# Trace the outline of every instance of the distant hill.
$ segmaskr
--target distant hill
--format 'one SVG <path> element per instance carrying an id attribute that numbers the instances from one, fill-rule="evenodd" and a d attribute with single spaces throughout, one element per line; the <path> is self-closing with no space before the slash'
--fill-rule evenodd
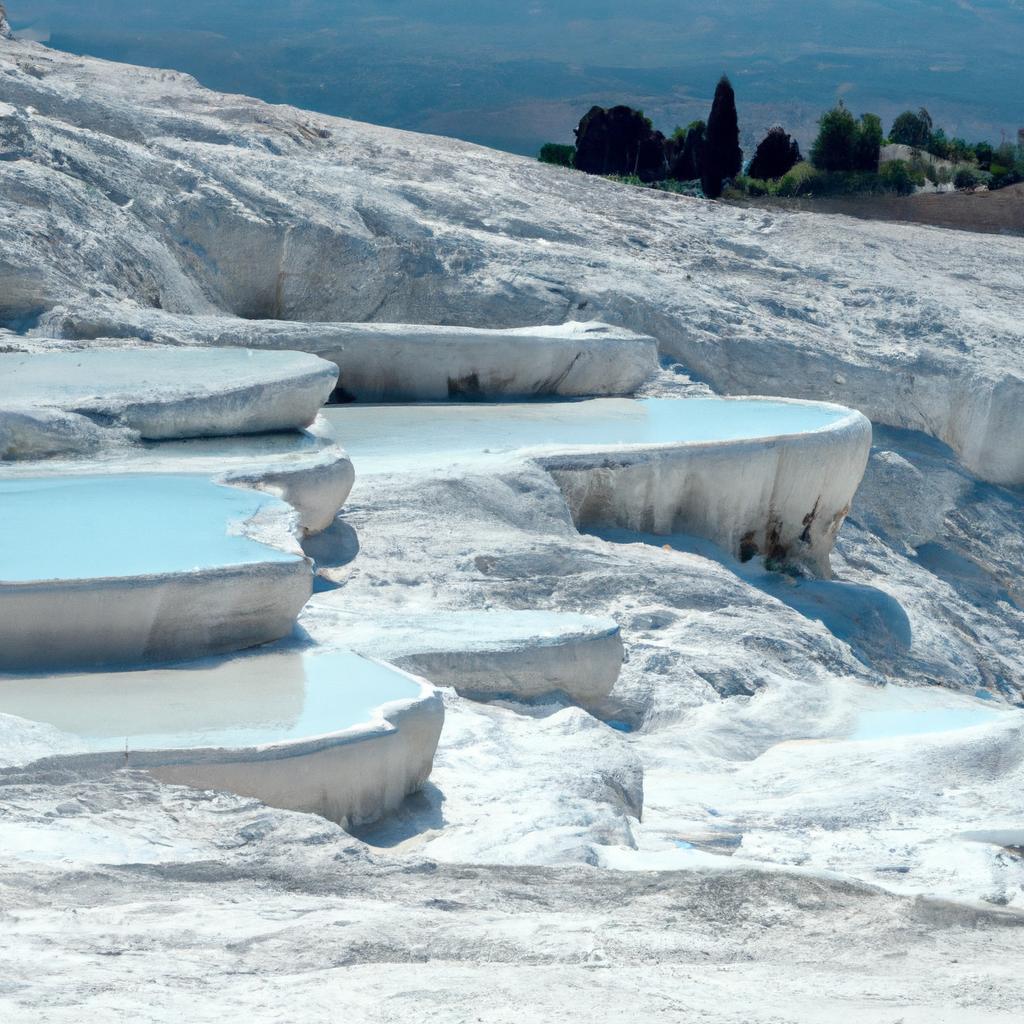
<path id="1" fill-rule="evenodd" d="M 819 112 L 843 95 L 851 108 L 879 113 L 887 124 L 900 109 L 925 105 L 949 133 L 998 140 L 1024 120 L 1024 79 L 1018 69 L 1024 47 L 1024 6 L 1020 0 L 828 0 L 812 5 L 724 0 L 714 5 L 686 0 L 650 0 L 637 10 L 611 0 L 502 0 L 306 0 L 296 3 L 232 0 L 204 0 L 128 5 L 119 0 L 10 0 L 8 7 L 14 29 L 60 48 L 124 61 L 184 69 L 211 86 L 393 126 L 451 135 L 530 155 L 546 140 L 571 141 L 571 129 L 590 104 L 625 103 L 642 108 L 664 130 L 706 114 L 715 81 L 723 70 L 733 76 L 748 150 L 766 126 L 780 120 L 807 146 Z"/>

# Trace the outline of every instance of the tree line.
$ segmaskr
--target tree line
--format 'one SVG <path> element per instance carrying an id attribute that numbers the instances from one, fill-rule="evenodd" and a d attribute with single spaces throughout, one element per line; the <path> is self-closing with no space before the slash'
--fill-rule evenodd
<path id="1" fill-rule="evenodd" d="M 622 105 L 606 108 L 592 106 L 574 131 L 575 145 L 545 144 L 538 155 L 541 161 L 575 168 L 587 173 L 637 181 L 644 184 L 697 183 L 707 198 L 718 198 L 729 184 L 755 194 L 797 194 L 808 191 L 893 191 L 907 194 L 923 183 L 931 165 L 921 159 L 888 162 L 879 168 L 880 150 L 887 140 L 879 116 L 867 112 L 856 118 L 841 101 L 820 117 L 808 161 L 804 161 L 797 142 L 780 126 L 771 127 L 759 143 L 744 173 L 734 89 L 726 75 L 717 84 L 708 120 L 697 120 L 665 137 L 641 111 Z M 956 187 L 999 187 L 1024 179 L 1024 154 L 1008 143 L 998 148 L 984 142 L 971 145 L 959 138 L 948 139 L 941 128 L 936 129 L 926 110 L 900 113 L 890 129 L 888 141 L 908 145 L 915 151 L 963 165 L 956 177 Z"/>

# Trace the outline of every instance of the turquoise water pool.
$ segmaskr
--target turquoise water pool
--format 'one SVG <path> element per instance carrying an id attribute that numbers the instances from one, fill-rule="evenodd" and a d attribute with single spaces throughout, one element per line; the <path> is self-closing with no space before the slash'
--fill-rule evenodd
<path id="1" fill-rule="evenodd" d="M 368 722 L 381 704 L 418 697 L 420 685 L 399 671 L 348 652 L 310 654 L 273 652 L 235 658 L 228 661 L 145 671 L 54 676 L 0 677 L 0 712 L 47 723 L 78 738 L 85 749 L 95 751 L 217 747 L 238 748 L 316 737 Z"/>
<path id="2" fill-rule="evenodd" d="M 360 473 L 431 466 L 447 462 L 506 454 L 523 448 L 636 445 L 745 439 L 817 431 L 849 417 L 851 411 L 822 404 L 799 404 L 770 400 L 699 397 L 683 399 L 595 399 L 567 402 L 549 402 L 334 406 L 323 411 L 340 443 L 347 449 Z"/>
<path id="3" fill-rule="evenodd" d="M 1020 712 L 933 687 L 912 688 L 891 685 L 880 689 L 866 692 L 850 733 L 846 738 L 853 740 L 881 740 L 956 731 L 999 722 L 1021 722 L 1024 718 Z"/>
<path id="4" fill-rule="evenodd" d="M 856 727 L 849 738 L 855 740 L 872 740 L 952 731 L 991 723 L 1005 717 L 1009 713 L 982 708 L 935 708 L 926 710 L 905 710 L 863 711 L 859 714 Z"/>
<path id="5" fill-rule="evenodd" d="M 217 485 L 202 475 L 127 474 L 121 475 L 72 476 L 0 480 L 0 582 L 113 578 L 171 573 L 255 563 L 295 561 L 298 557 L 239 534 L 240 524 L 279 500 L 260 492 Z"/>

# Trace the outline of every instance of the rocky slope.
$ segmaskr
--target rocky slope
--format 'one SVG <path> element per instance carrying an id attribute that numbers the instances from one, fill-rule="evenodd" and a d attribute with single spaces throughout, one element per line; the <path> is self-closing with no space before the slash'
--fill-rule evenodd
<path id="1" fill-rule="evenodd" d="M 185 75 L 68 56 L 28 43 L 5 41 L 0 48 L 0 319 L 16 329 L 72 336 L 134 329 L 146 310 L 305 322 L 367 321 L 511 328 L 594 318 L 648 335 L 720 391 L 822 397 L 854 405 L 878 422 L 925 431 L 953 446 L 977 475 L 1004 484 L 1024 481 L 1024 441 L 1016 425 L 1024 408 L 1018 278 L 1024 239 L 988 237 L 981 251 L 969 235 L 896 225 L 743 210 L 625 187 L 450 140 L 424 137 L 207 92 Z"/>
<path id="2" fill-rule="evenodd" d="M 8 348 L 38 348 L 50 336 L 189 343 L 190 328 L 281 338 L 293 323 L 389 320 L 495 328 L 593 317 L 648 334 L 719 388 L 850 400 L 879 420 L 918 427 L 955 444 L 964 459 L 925 434 L 877 426 L 866 476 L 834 548 L 832 581 L 772 572 L 691 537 L 577 531 L 560 488 L 535 462 L 359 475 L 344 513 L 315 543 L 329 602 L 364 620 L 532 609 L 605 615 L 620 625 L 626 659 L 613 690 L 586 711 L 568 701 L 479 703 L 446 691 L 446 723 L 430 784 L 396 814 L 352 836 L 325 822 L 229 796 L 169 786 L 140 774 L 25 770 L 55 742 L 45 728 L 0 715 L 0 1015 L 6 1021 L 294 1019 L 371 1021 L 700 1020 L 724 1024 L 852 1020 L 995 1024 L 1017 1020 L 1024 895 L 1020 794 L 1024 778 L 1024 495 L 981 478 L 1013 479 L 1020 449 L 1020 241 L 803 215 L 756 213 L 633 190 L 445 140 L 424 138 L 207 93 L 184 76 L 81 60 L 20 42 L 0 43 L 0 294 Z M 676 396 L 702 390 L 675 367 L 648 381 L 646 393 Z M 910 735 L 899 708 L 921 706 L 950 727 Z M 314 603 L 303 618 L 312 634 L 325 627 Z"/>

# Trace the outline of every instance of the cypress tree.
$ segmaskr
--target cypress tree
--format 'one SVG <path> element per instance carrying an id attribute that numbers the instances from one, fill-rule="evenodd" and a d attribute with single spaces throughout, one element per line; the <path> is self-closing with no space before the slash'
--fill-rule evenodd
<path id="1" fill-rule="evenodd" d="M 739 145 L 739 132 L 734 91 L 727 77 L 723 75 L 716 88 L 707 126 L 705 146 L 701 161 L 701 178 L 703 191 L 708 198 L 716 198 L 721 195 L 723 180 L 737 176 L 742 166 L 742 152 Z"/>

